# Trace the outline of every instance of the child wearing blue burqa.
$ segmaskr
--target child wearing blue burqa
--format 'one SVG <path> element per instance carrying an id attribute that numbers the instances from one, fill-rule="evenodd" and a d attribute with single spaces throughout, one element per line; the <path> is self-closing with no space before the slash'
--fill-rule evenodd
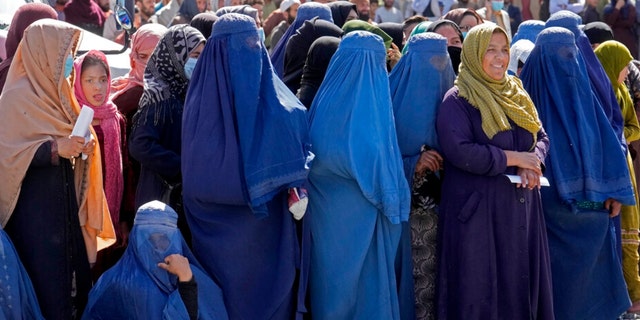
<path id="1" fill-rule="evenodd" d="M 152 201 L 140 207 L 137 211 L 133 227 L 129 236 L 129 244 L 124 254 L 117 264 L 102 275 L 89 294 L 89 301 L 82 318 L 89 319 L 228 319 L 224 305 L 220 288 L 204 271 L 187 246 L 177 226 L 177 213 L 170 207 L 159 201 Z"/>
<path id="2" fill-rule="evenodd" d="M 182 145 L 183 194 L 186 217 L 192 232 L 192 243 L 194 252 L 208 273 L 217 280 L 223 291 L 227 310 L 231 319 L 291 319 L 296 303 L 294 283 L 300 260 L 300 254 L 294 221 L 287 208 L 287 188 L 302 186 L 308 175 L 308 127 L 305 108 L 277 76 L 272 69 L 266 49 L 260 39 L 254 20 L 244 14 L 228 13 L 219 18 L 196 66 L 186 99 L 183 118 Z M 304 311 L 300 305 L 298 311 Z"/>
<path id="3" fill-rule="evenodd" d="M 590 90 L 587 68 L 570 30 L 564 28 L 550 27 L 541 32 L 521 74 L 522 83 L 537 107 L 539 116 L 551 141 L 545 174 L 552 186 L 541 189 L 542 200 L 546 223 L 551 264 L 555 319 L 615 319 L 631 306 L 617 252 L 613 218 L 619 214 L 621 204 L 633 204 L 635 200 L 625 156 L 619 145 L 618 137 Z"/>

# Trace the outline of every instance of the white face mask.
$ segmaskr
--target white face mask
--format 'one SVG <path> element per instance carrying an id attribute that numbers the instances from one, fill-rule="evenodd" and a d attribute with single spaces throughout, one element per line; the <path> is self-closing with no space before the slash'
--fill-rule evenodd
<path id="1" fill-rule="evenodd" d="M 187 79 L 191 79 L 192 73 L 195 68 L 197 61 L 197 59 L 192 57 L 189 57 L 185 64 L 184 69 L 185 75 Z"/>
<path id="2" fill-rule="evenodd" d="M 263 44 L 265 41 L 265 36 L 266 38 L 264 30 L 261 26 L 261 28 L 258 28 L 258 34 L 261 41 Z"/>

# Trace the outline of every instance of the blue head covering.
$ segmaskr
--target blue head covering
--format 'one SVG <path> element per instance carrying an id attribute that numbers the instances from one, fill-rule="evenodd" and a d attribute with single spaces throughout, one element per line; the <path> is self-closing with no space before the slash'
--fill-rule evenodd
<path id="1" fill-rule="evenodd" d="M 403 167 L 394 124 L 388 78 L 385 65 L 386 51 L 381 37 L 366 31 L 353 31 L 344 36 L 337 51 L 332 58 L 323 82 L 311 106 L 311 138 L 313 149 L 317 151 L 318 157 L 331 157 L 331 161 L 344 167 L 344 174 L 357 181 L 364 196 L 376 206 L 393 224 L 408 220 L 410 198 L 408 185 L 404 175 Z"/>
<path id="2" fill-rule="evenodd" d="M 33 286 L 27 273 L 23 266 L 15 249 L 11 241 L 5 231 L 0 228 L 0 319 L 44 319 L 37 300 Z"/>
<path id="3" fill-rule="evenodd" d="M 180 6 L 178 13 L 189 21 L 196 15 L 200 13 L 200 12 L 197 6 L 196 0 L 184 0 Z M 204 8 L 206 12 L 208 6 Z"/>
<path id="4" fill-rule="evenodd" d="M 259 15 L 259 14 L 258 10 L 254 8 L 249 5 L 239 5 L 235 6 L 226 6 L 219 9 L 215 12 L 215 15 L 219 17 L 225 14 L 230 13 L 234 13 L 243 14 L 253 18 L 254 20 L 258 21 Z"/>
<path id="5" fill-rule="evenodd" d="M 545 28 L 545 22 L 538 20 L 526 20 L 521 23 L 518 27 L 517 31 L 513 37 L 511 43 L 512 45 L 519 40 L 523 39 L 527 39 L 533 43 L 535 43 L 537 35 Z"/>
<path id="6" fill-rule="evenodd" d="M 403 157 L 420 155 L 422 145 L 426 145 L 432 149 L 439 149 L 438 140 L 435 128 L 436 114 L 445 92 L 453 86 L 455 74 L 447 52 L 447 40 L 439 34 L 428 32 L 412 36 L 406 46 L 410 47 L 407 54 L 402 57 L 392 71 L 389 77 L 390 87 L 399 147 Z M 413 177 L 413 170 L 408 170 Z"/>
<path id="7" fill-rule="evenodd" d="M 634 195 L 624 154 L 617 146 L 619 142 L 607 119 L 590 91 L 587 69 L 570 31 L 564 28 L 550 27 L 541 32 L 533 49 L 521 73 L 521 78 L 525 87 L 538 109 L 539 116 L 551 141 L 546 173 L 563 201 L 570 204 L 582 201 L 602 202 L 612 197 L 626 204 L 634 204 Z"/>
<path id="8" fill-rule="evenodd" d="M 273 65 L 274 70 L 279 77 L 282 77 L 284 73 L 284 59 L 287 42 L 292 35 L 302 26 L 305 21 L 313 19 L 314 17 L 318 17 L 319 19 L 328 21 L 333 23 L 333 20 L 330 7 L 325 4 L 316 2 L 306 2 L 299 6 L 295 20 L 289 27 L 280 39 L 278 43 L 274 45 L 270 58 Z"/>
<path id="9" fill-rule="evenodd" d="M 228 319 L 224 305 L 221 289 L 206 275 L 186 244 L 177 226 L 177 213 L 170 207 L 159 201 L 152 201 L 140 207 L 137 211 L 133 227 L 130 234 L 128 247 L 118 263 L 102 275 L 89 294 L 89 301 L 82 319 L 103 319 L 107 318 L 120 319 L 138 318 L 143 319 L 189 319 L 189 315 L 178 290 L 177 277 L 160 268 L 157 264 L 164 261 L 165 257 L 174 254 L 181 254 L 187 258 L 198 287 L 198 319 Z"/>
<path id="10" fill-rule="evenodd" d="M 623 123 L 621 111 L 611 84 L 607 75 L 592 49 L 588 38 L 579 27 L 582 20 L 580 16 L 570 11 L 564 10 L 555 13 L 548 19 L 545 25 L 546 28 L 555 26 L 568 29 L 574 34 L 576 46 L 578 47 L 578 53 L 585 62 L 590 83 L 591 89 L 596 98 L 597 102 L 607 116 L 610 124 L 618 137 L 621 148 L 626 151 L 627 148 L 623 133 Z"/>
<path id="11" fill-rule="evenodd" d="M 193 201 L 199 202 L 236 205 L 249 205 L 257 216 L 267 216 L 266 204 L 279 192 L 289 187 L 300 186 L 306 180 L 310 156 L 308 142 L 308 124 L 306 118 L 306 109 L 273 72 L 266 50 L 259 38 L 254 20 L 244 15 L 228 13 L 218 19 L 211 37 L 198 60 L 187 95 L 183 117 L 182 148 L 183 189 L 185 205 Z"/>

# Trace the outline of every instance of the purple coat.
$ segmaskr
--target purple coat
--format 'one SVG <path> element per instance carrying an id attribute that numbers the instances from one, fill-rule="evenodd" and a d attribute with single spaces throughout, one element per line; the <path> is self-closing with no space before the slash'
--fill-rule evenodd
<path id="1" fill-rule="evenodd" d="M 440 240 L 438 309 L 439 319 L 554 319 L 549 252 L 540 192 L 536 190 L 517 188 L 502 174 L 516 174 L 517 167 L 507 167 L 507 158 L 502 150 L 525 151 L 530 150 L 533 143 L 532 134 L 511 122 L 512 130 L 499 132 L 490 140 L 482 129 L 480 112 L 458 95 L 458 87 L 452 87 L 445 96 L 437 117 L 437 128 L 439 141 L 445 161 L 440 210 Z M 537 143 L 534 151 L 542 161 L 546 156 L 550 140 L 542 129 L 537 135 Z"/>

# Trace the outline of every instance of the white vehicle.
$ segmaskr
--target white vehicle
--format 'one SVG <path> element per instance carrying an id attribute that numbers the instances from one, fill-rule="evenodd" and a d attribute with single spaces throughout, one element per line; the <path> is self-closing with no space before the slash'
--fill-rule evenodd
<path id="1" fill-rule="evenodd" d="M 109 40 L 85 30 L 82 30 L 81 38 L 78 51 L 85 52 L 92 49 L 100 50 L 105 52 L 111 72 L 111 77 L 114 78 L 124 75 L 130 70 L 129 48 L 124 49 L 122 45 Z M 6 58 L 5 45 L 8 29 L 15 11 L 22 5 L 26 3 L 37 2 L 48 4 L 47 0 L 0 0 L 0 59 L 4 60 Z M 113 20 L 113 17 L 108 18 Z"/>

